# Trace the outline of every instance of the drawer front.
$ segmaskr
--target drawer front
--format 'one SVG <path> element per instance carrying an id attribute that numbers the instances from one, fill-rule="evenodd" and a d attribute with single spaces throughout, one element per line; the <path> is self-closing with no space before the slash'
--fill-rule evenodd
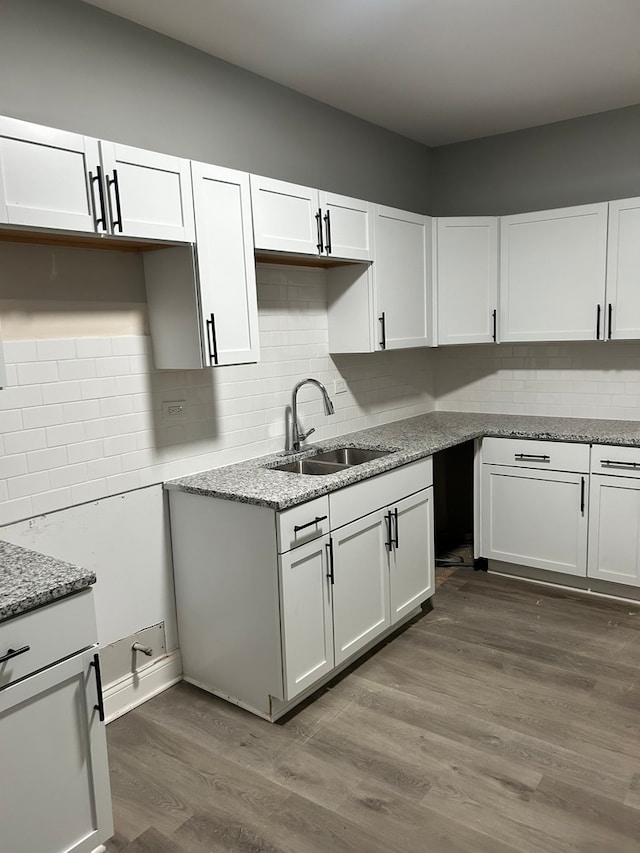
<path id="1" fill-rule="evenodd" d="M 433 484 L 433 469 L 432 458 L 430 457 L 400 467 L 344 488 L 329 495 L 331 518 L 331 528 L 335 529 L 412 494 Z"/>
<path id="2" fill-rule="evenodd" d="M 28 646 L 28 649 L 0 664 L 0 689 L 11 683 L 79 651 L 97 643 L 97 630 L 91 589 L 87 589 L 28 613 L 0 623 L 0 657 L 5 656 L 10 649 L 18 651 Z"/>
<path id="3" fill-rule="evenodd" d="M 318 498 L 276 514 L 278 553 L 285 553 L 291 549 L 311 541 L 329 532 L 329 504 L 328 495 Z"/>
<path id="4" fill-rule="evenodd" d="M 635 476 L 640 477 L 640 447 L 626 447 L 603 445 L 594 445 L 591 454 L 591 473 L 604 474 L 611 476 Z"/>
<path id="5" fill-rule="evenodd" d="M 517 467 L 580 472 L 588 472 L 590 447 L 586 444 L 523 439 L 497 438 L 485 438 L 482 443 L 482 461 L 486 464 L 506 465 Z"/>

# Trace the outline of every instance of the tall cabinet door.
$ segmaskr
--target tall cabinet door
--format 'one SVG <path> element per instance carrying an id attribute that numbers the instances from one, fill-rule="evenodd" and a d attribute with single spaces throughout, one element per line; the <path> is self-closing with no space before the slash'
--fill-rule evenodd
<path id="1" fill-rule="evenodd" d="M 591 475 L 591 498 L 589 532 L 588 576 L 618 583 L 640 586 L 640 479 L 597 475 Z"/>
<path id="2" fill-rule="evenodd" d="M 259 361 L 258 314 L 249 179 L 249 174 L 201 163 L 192 163 L 193 189 L 196 223 L 198 269 L 202 318 L 202 336 L 206 344 L 206 356 L 216 365 L 250 363 Z"/>
<path id="3" fill-rule="evenodd" d="M 318 255 L 324 244 L 318 190 L 260 176 L 250 175 L 253 219 L 255 249 L 260 249 L 310 255 Z"/>
<path id="4" fill-rule="evenodd" d="M 375 512 L 332 532 L 334 565 L 334 584 L 333 588 L 334 618 L 335 663 L 337 666 L 365 646 L 390 625 L 389 608 L 388 527 L 382 512 Z"/>
<path id="5" fill-rule="evenodd" d="M 390 561 L 390 586 L 391 624 L 395 624 L 433 594 L 435 587 L 434 531 L 433 518 L 433 488 L 431 487 L 404 499 L 391 508 L 394 544 Z"/>
<path id="6" fill-rule="evenodd" d="M 500 339 L 505 342 L 591 340 L 602 338 L 604 334 L 604 294 L 607 230 L 607 203 L 501 217 L 500 236 Z"/>
<path id="7" fill-rule="evenodd" d="M 332 606 L 332 587 L 330 581 L 329 536 L 325 536 L 283 554 L 279 558 L 280 576 L 281 612 L 284 673 L 286 700 L 290 700 L 333 669 L 334 663 Z"/>
<path id="8" fill-rule="evenodd" d="M 432 340 L 432 316 L 430 304 L 430 272 L 427 261 L 431 222 L 429 217 L 381 206 L 376 206 L 375 227 L 375 261 L 373 268 L 375 303 L 374 325 L 377 333 L 378 349 L 391 349 L 428 346 Z"/>
<path id="9" fill-rule="evenodd" d="M 482 557 L 579 576 L 586 577 L 588 476 L 575 473 L 516 468 L 506 466 L 482 465 Z"/>
<path id="10" fill-rule="evenodd" d="M 2 829 L 2 849 L 14 853 L 33 853 L 40 850 L 49 853 L 90 853 L 113 834 L 105 728 L 94 706 L 97 702 L 97 684 L 91 664 L 95 650 L 90 650 L 57 664 L 0 691 L 0 764 L 5 783 L 0 801 L 0 825 Z"/>
<path id="11" fill-rule="evenodd" d="M 330 256 L 352 260 L 367 261 L 373 260 L 373 205 L 367 202 L 327 192 L 319 192 L 319 205 L 322 215 L 324 234 L 324 251 Z"/>
<path id="12" fill-rule="evenodd" d="M 437 345 L 494 342 L 497 338 L 498 253 L 498 220 L 494 217 L 457 217 L 453 218 L 438 218 L 435 228 L 434 277 L 434 288 L 437 295 Z"/>
<path id="13" fill-rule="evenodd" d="M 96 168 L 99 164 L 98 142 L 87 137 L 0 116 L 0 222 L 12 225 L 89 232 L 96 232 L 96 221 L 91 189 L 91 177 L 98 181 Z M 95 192 L 98 199 L 98 187 Z"/>
<path id="14" fill-rule="evenodd" d="M 105 174 L 110 229 L 113 234 L 141 238 L 193 242 L 194 238 L 193 209 L 189 161 L 176 157 L 110 142 L 101 141 L 100 146 L 102 164 Z"/>
<path id="15" fill-rule="evenodd" d="M 640 339 L 640 198 L 633 198 L 609 203 L 609 223 L 607 269 L 607 326 L 606 337 L 613 339 Z"/>

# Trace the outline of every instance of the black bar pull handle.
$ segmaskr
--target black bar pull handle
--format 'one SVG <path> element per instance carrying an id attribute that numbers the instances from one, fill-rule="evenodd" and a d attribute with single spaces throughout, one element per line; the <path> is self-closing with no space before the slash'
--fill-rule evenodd
<path id="1" fill-rule="evenodd" d="M 586 483 L 585 478 L 583 475 L 581 478 L 581 502 L 580 506 L 581 514 L 584 515 L 585 509 L 585 495 Z"/>
<path id="2" fill-rule="evenodd" d="M 546 455 L 529 454 L 521 453 L 516 453 L 514 456 L 516 460 L 523 461 L 533 461 L 550 462 L 550 456 Z"/>
<path id="3" fill-rule="evenodd" d="M 328 542 L 325 546 L 327 553 L 328 564 L 329 570 L 327 576 L 329 579 L 332 586 L 334 585 L 334 562 L 333 545 L 333 541 L 331 537 L 330 537 Z"/>
<path id="4" fill-rule="evenodd" d="M 323 236 L 322 225 L 322 211 L 320 207 L 315 215 L 317 230 L 317 236 L 318 240 L 317 245 L 318 253 L 322 254 L 324 250 Z"/>
<path id="5" fill-rule="evenodd" d="M 602 309 L 600 303 L 597 306 L 597 310 L 596 333 L 596 340 L 600 340 L 600 336 L 601 318 Z"/>
<path id="6" fill-rule="evenodd" d="M 206 319 L 208 353 L 210 362 L 214 365 L 218 365 L 218 357 L 217 340 L 214 313 L 210 313 L 210 319 Z"/>
<path id="7" fill-rule="evenodd" d="M 106 216 L 106 210 L 103 179 L 101 166 L 97 165 L 95 177 L 92 172 L 89 172 L 89 178 L 91 189 L 91 194 L 94 211 L 94 222 L 96 230 L 98 232 L 100 225 L 105 232 L 108 230 Z M 100 207 L 100 217 L 97 216 L 97 212 L 95 196 L 93 185 L 97 182 Z"/>
<path id="8" fill-rule="evenodd" d="M 394 522 L 395 536 L 393 542 L 396 549 L 400 548 L 399 547 L 399 531 L 398 514 L 398 510 L 396 506 L 393 512 Z"/>
<path id="9" fill-rule="evenodd" d="M 325 228 L 325 248 L 327 254 L 331 254 L 332 250 L 331 226 L 330 219 L 330 212 L 331 211 L 327 210 L 324 216 Z"/>
<path id="10" fill-rule="evenodd" d="M 99 654 L 95 653 L 92 661 L 90 665 L 95 668 L 95 673 L 97 693 L 98 703 L 92 707 L 98 711 L 100 721 L 104 723 L 105 717 L 101 674 Z"/>
<path id="11" fill-rule="evenodd" d="M 385 312 L 382 312 L 378 319 L 381 326 L 381 339 L 379 345 L 382 350 L 386 349 L 386 329 Z"/>
<path id="12" fill-rule="evenodd" d="M 607 460 L 602 459 L 601 462 L 601 466 L 612 467 L 617 467 L 630 468 L 635 469 L 640 467 L 640 462 L 627 461 Z"/>
<path id="13" fill-rule="evenodd" d="M 612 303 L 608 303 L 608 326 L 607 339 L 610 340 L 612 339 L 612 314 L 613 308 Z"/>
<path id="14" fill-rule="evenodd" d="M 302 525 L 294 525 L 294 532 L 296 534 L 300 531 L 305 529 L 311 526 L 319 524 L 322 521 L 327 519 L 329 517 L 326 515 L 319 517 L 315 517 L 315 519 L 306 523 Z"/>
<path id="15" fill-rule="evenodd" d="M 492 313 L 492 322 L 493 326 L 492 333 L 492 338 L 493 342 L 497 342 L 497 309 L 494 309 Z"/>
<path id="16" fill-rule="evenodd" d="M 110 187 L 114 188 L 116 214 L 116 218 L 112 220 L 111 225 L 114 232 L 117 228 L 121 234 L 123 229 L 121 205 L 119 187 L 119 183 L 117 169 L 114 168 L 113 173 L 113 178 L 107 177 L 107 186 L 110 191 Z"/>
<path id="17" fill-rule="evenodd" d="M 26 645 L 17 649 L 9 648 L 6 654 L 0 657 L 0 664 L 1 664 L 11 659 L 30 651 L 30 645 Z"/>

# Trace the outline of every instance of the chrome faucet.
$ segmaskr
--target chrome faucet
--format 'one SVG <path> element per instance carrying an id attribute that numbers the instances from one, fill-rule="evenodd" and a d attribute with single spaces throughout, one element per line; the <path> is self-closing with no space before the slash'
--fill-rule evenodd
<path id="1" fill-rule="evenodd" d="M 323 398 L 325 413 L 327 415 L 332 415 L 335 411 L 334 406 L 324 385 L 318 380 L 311 378 L 307 378 L 298 382 L 295 386 L 292 393 L 291 410 L 291 451 L 296 452 L 300 450 L 301 443 L 316 430 L 312 428 L 306 432 L 301 431 L 298 423 L 297 410 L 297 395 L 300 388 L 306 384 L 310 384 L 314 385 L 321 391 Z"/>

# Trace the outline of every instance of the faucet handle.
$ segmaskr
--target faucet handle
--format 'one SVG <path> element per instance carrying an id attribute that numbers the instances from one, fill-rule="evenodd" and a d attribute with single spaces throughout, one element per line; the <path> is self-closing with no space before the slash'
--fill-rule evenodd
<path id="1" fill-rule="evenodd" d="M 306 433 L 302 431 L 299 435 L 299 441 L 302 442 L 306 440 L 310 435 L 316 431 L 313 427 L 308 431 Z"/>

